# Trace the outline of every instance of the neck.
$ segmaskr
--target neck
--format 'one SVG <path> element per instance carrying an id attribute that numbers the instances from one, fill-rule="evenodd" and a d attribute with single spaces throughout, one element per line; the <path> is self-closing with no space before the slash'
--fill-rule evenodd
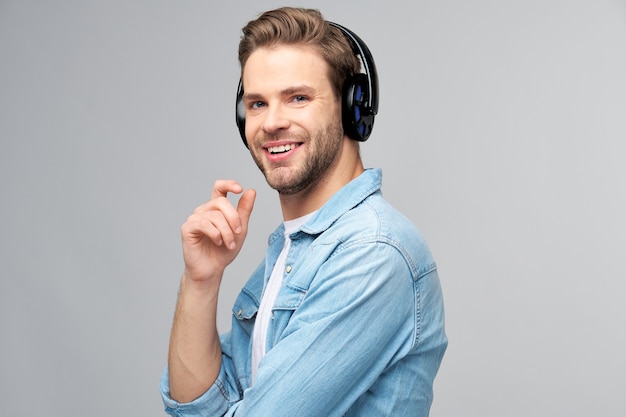
<path id="1" fill-rule="evenodd" d="M 305 215 L 319 209 L 339 190 L 362 173 L 364 169 L 359 153 L 358 143 L 344 136 L 344 141 L 341 153 L 335 162 L 328 170 L 325 175 L 310 187 L 296 194 L 290 195 L 279 194 L 280 202 L 284 220 L 291 220 Z"/>

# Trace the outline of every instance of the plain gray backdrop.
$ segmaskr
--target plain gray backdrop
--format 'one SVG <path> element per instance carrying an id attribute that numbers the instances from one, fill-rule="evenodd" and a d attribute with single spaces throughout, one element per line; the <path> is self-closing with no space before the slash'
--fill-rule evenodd
<path id="1" fill-rule="evenodd" d="M 384 195 L 422 229 L 438 262 L 445 298 L 450 344 L 435 385 L 431 417 L 625 416 L 623 391 L 626 386 L 626 255 L 625 141 L 626 137 L 626 2 L 614 0 L 334 1 L 291 3 L 321 9 L 325 16 L 354 30 L 367 42 L 377 63 L 381 89 L 380 111 L 372 138 L 361 147 L 366 166 L 384 168 Z M 218 319 L 221 330 L 228 330 L 231 303 L 241 285 L 262 257 L 267 237 L 281 219 L 276 194 L 269 189 L 243 146 L 234 123 L 234 101 L 239 71 L 236 55 L 241 26 L 264 10 L 286 4 L 274 1 L 0 1 L 0 414 L 8 416 L 164 416 L 158 390 L 182 266 L 178 228 L 195 207 L 209 198 L 214 179 L 233 178 L 259 191 L 247 245 L 225 276 Z"/>

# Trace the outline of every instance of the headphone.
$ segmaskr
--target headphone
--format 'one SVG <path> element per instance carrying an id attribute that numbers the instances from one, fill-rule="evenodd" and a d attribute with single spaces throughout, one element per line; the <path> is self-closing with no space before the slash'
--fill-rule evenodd
<path id="1" fill-rule="evenodd" d="M 342 101 L 342 122 L 344 131 L 351 139 L 362 142 L 367 140 L 371 134 L 374 122 L 374 118 L 378 111 L 378 78 L 374 60 L 368 47 L 354 32 L 336 23 L 328 21 L 328 24 L 340 30 L 350 44 L 354 54 L 360 58 L 363 72 L 349 77 L 344 83 Z M 240 78 L 236 98 L 236 123 L 241 137 L 245 146 L 249 147 L 245 135 L 245 108 L 243 102 L 243 88 L 242 81 Z"/>

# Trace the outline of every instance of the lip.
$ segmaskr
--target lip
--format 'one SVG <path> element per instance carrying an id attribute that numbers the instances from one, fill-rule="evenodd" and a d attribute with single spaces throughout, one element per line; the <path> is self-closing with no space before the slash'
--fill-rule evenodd
<path id="1" fill-rule="evenodd" d="M 270 162 L 281 162 L 292 157 L 299 150 L 302 145 L 302 142 L 290 141 L 272 141 L 274 142 L 269 142 L 263 145 L 264 152 L 267 158 Z M 285 146 L 289 146 L 294 144 L 294 148 L 288 151 L 273 154 L 268 150 L 271 148 Z"/>

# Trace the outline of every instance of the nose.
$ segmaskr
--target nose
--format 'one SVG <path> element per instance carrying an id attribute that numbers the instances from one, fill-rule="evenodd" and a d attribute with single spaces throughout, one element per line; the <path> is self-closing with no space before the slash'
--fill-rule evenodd
<path id="1" fill-rule="evenodd" d="M 262 127 L 265 132 L 270 133 L 275 133 L 281 130 L 287 129 L 290 125 L 286 110 L 279 104 L 275 104 L 273 105 L 268 105 L 265 114 L 265 118 Z"/>

